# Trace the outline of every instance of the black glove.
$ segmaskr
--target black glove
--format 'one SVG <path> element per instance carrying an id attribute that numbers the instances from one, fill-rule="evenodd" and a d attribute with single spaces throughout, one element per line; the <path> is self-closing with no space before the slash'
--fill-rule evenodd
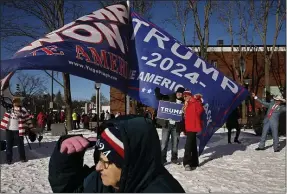
<path id="1" fill-rule="evenodd" d="M 37 135 L 33 132 L 29 130 L 27 130 L 27 133 L 29 138 L 31 142 L 35 142 L 35 141 L 37 137 Z"/>

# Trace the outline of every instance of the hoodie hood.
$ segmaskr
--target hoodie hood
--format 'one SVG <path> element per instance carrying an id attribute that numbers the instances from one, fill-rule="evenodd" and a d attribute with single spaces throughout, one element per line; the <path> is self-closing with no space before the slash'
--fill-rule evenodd
<path id="1" fill-rule="evenodd" d="M 161 163 L 161 152 L 160 143 L 156 128 L 155 128 L 150 119 L 134 115 L 128 115 L 126 116 L 120 116 L 105 123 L 108 125 L 113 125 L 119 128 L 121 132 L 122 139 L 124 147 L 124 159 L 120 183 L 120 188 L 119 192 L 141 192 L 165 169 Z"/>

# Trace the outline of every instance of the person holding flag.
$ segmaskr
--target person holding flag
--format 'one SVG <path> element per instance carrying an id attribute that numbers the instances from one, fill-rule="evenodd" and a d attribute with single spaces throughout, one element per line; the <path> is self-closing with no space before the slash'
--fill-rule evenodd
<path id="1" fill-rule="evenodd" d="M 285 106 L 281 104 L 287 101 L 281 97 L 283 96 L 278 95 L 272 98 L 275 100 L 269 103 L 262 100 L 258 98 L 255 94 L 256 93 L 252 93 L 252 97 L 263 105 L 267 108 L 268 108 L 267 113 L 265 117 L 263 122 L 264 124 L 262 133 L 261 140 L 258 146 L 255 150 L 259 151 L 260 150 L 265 150 L 265 145 L 267 133 L 268 133 L 269 129 L 271 129 L 273 138 L 273 146 L 274 152 L 279 152 L 279 140 L 278 133 L 279 117 L 281 113 L 286 111 L 286 106 Z"/>
<path id="2" fill-rule="evenodd" d="M 196 134 L 202 130 L 202 122 L 201 117 L 204 110 L 203 107 L 202 103 L 203 103 L 202 95 L 198 94 L 192 95 L 191 91 L 186 90 L 183 94 L 183 95 L 185 102 L 183 109 L 185 120 L 185 129 L 187 138 L 186 141 L 183 162 L 186 171 L 188 171 L 195 170 L 199 165 L 198 153 L 197 146 Z"/>

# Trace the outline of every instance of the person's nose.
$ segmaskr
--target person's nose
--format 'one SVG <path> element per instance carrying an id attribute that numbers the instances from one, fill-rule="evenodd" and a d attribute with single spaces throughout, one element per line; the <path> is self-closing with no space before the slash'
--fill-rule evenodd
<path id="1" fill-rule="evenodd" d="M 99 160 L 97 164 L 96 165 L 96 169 L 95 167 L 96 171 L 100 171 L 103 170 L 103 166 Z"/>

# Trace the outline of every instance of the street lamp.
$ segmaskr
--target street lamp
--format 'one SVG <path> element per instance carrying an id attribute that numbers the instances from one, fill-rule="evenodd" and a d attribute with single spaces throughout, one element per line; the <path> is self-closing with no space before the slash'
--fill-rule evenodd
<path id="1" fill-rule="evenodd" d="M 100 95 L 100 91 L 101 83 L 99 83 L 95 82 L 95 88 L 97 91 L 97 96 L 96 101 L 97 99 L 96 105 L 97 103 L 96 107 L 97 105 L 97 137 L 101 136 L 100 135 L 99 128 L 99 120 L 100 116 L 99 118 L 100 111 L 99 108 L 100 110 L 99 106 L 100 108 L 100 99 L 99 101 Z"/>
<path id="2" fill-rule="evenodd" d="M 248 77 L 250 76 L 248 74 L 243 80 L 245 88 L 248 89 L 248 88 L 250 84 L 252 79 Z"/>

